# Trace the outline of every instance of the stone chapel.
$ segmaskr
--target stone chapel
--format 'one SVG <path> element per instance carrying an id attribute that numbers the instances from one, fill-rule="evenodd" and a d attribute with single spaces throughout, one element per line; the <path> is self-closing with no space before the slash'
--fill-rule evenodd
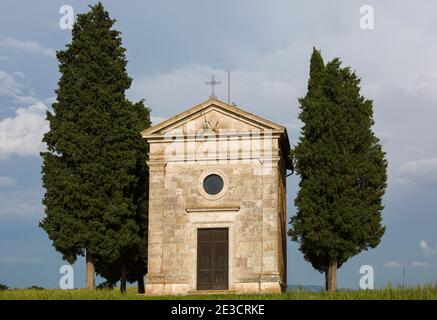
<path id="1" fill-rule="evenodd" d="M 146 277 L 146 294 L 183 294 L 211 290 L 247 293 L 281 292 L 286 286 L 286 171 L 292 167 L 289 157 L 290 146 L 286 128 L 273 122 L 211 97 L 206 101 L 141 132 L 142 136 L 150 145 L 148 165 L 150 170 L 149 189 L 148 270 Z"/>

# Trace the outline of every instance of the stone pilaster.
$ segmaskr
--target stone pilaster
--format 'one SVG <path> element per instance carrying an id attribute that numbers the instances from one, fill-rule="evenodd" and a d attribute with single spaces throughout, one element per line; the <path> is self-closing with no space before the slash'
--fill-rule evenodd
<path id="1" fill-rule="evenodd" d="M 148 163 L 150 171 L 149 190 L 149 206 L 148 249 L 148 272 L 146 278 L 146 294 L 163 294 L 165 279 L 163 271 L 163 230 L 164 208 L 163 204 L 164 198 L 164 185 L 165 165 L 164 161 L 154 160 L 150 160 Z"/>
<path id="2" fill-rule="evenodd" d="M 278 204 L 279 202 L 277 188 L 278 188 L 279 178 L 278 163 L 279 159 L 275 151 L 271 154 L 264 154 L 263 163 L 267 163 L 271 168 L 271 170 L 264 170 L 265 174 L 263 176 L 263 211 L 262 234 L 263 243 L 262 254 L 262 272 L 260 276 L 260 292 L 281 292 L 281 281 L 279 271 L 279 256 L 278 249 L 279 241 Z M 275 145 L 273 145 L 273 150 L 277 150 Z"/>

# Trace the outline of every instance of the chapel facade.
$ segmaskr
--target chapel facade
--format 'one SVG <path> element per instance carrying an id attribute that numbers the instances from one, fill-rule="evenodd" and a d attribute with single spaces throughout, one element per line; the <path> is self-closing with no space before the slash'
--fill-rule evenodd
<path id="1" fill-rule="evenodd" d="M 150 145 L 148 165 L 150 169 L 149 186 L 148 272 L 146 276 L 146 294 L 181 294 L 213 290 L 246 293 L 281 292 L 286 287 L 286 181 L 287 169 L 292 169 L 289 157 L 290 145 L 285 127 L 212 97 L 206 101 L 141 132 L 142 136 Z"/>

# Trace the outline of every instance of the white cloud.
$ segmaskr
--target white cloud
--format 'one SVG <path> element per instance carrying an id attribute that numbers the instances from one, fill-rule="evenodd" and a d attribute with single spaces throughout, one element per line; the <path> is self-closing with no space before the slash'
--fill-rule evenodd
<path id="1" fill-rule="evenodd" d="M 22 92 L 23 85 L 18 82 L 13 75 L 10 74 L 5 71 L 1 70 L 0 71 L 0 95 L 5 96 L 15 96 L 21 94 Z"/>
<path id="2" fill-rule="evenodd" d="M 410 93 L 419 97 L 428 97 L 437 103 L 437 73 L 431 73 L 426 73 L 414 74 L 406 78 L 405 83 L 404 81 L 403 87 Z"/>
<path id="3" fill-rule="evenodd" d="M 375 82 L 367 84 L 363 88 L 364 91 L 371 96 L 379 96 L 383 95 L 387 90 L 400 91 L 407 95 L 415 96 L 421 99 L 427 99 L 434 102 L 437 102 L 437 93 L 435 89 L 437 86 L 437 73 L 430 72 L 428 73 L 415 73 L 406 75 L 401 78 L 387 78 L 379 82 Z"/>
<path id="4" fill-rule="evenodd" d="M 427 242 L 425 240 L 421 240 L 419 244 L 419 247 L 423 253 L 424 254 L 427 256 L 430 256 L 436 253 L 437 253 L 437 244 L 435 245 L 435 249 L 428 246 Z"/>
<path id="5" fill-rule="evenodd" d="M 427 159 L 421 159 L 407 162 L 401 165 L 399 174 L 398 175 L 398 180 L 402 182 L 421 186 L 430 187 L 437 187 L 437 158 L 431 158 Z"/>
<path id="6" fill-rule="evenodd" d="M 409 265 L 414 268 L 421 268 L 430 267 L 431 265 L 430 263 L 421 261 L 413 260 Z M 385 263 L 384 262 L 384 266 L 388 268 L 400 268 L 404 266 L 405 265 L 396 261 L 390 261 Z"/>
<path id="7" fill-rule="evenodd" d="M 26 108 L 20 108 L 15 111 L 15 117 L 6 118 L 0 121 L 0 160 L 8 158 L 13 155 L 24 156 L 29 156 L 38 155 L 39 153 L 45 147 L 41 140 L 42 140 L 43 135 L 49 128 L 48 123 L 45 118 L 46 105 L 41 102 L 39 102 Z"/>
<path id="8" fill-rule="evenodd" d="M 26 76 L 20 72 L 15 72 L 11 74 L 3 70 L 0 70 L 0 96 L 12 98 L 15 103 L 29 104 L 33 104 L 39 101 L 32 93 L 32 89 L 22 83 L 23 80 L 26 80 Z"/>
<path id="9" fill-rule="evenodd" d="M 384 262 L 384 266 L 390 268 L 398 268 L 402 266 L 403 265 L 398 262 L 394 261 L 390 261 L 385 263 Z"/>
<path id="10" fill-rule="evenodd" d="M 44 98 L 44 103 L 48 105 L 50 105 L 57 101 L 57 100 L 56 96 L 53 96 L 49 97 L 45 99 Z"/>
<path id="11" fill-rule="evenodd" d="M 9 177 L 4 177 L 0 176 L 0 188 L 6 188 L 11 187 L 15 185 L 15 180 Z"/>
<path id="12" fill-rule="evenodd" d="M 431 265 L 430 263 L 419 261 L 412 261 L 411 264 L 412 267 L 417 268 L 423 268 L 430 267 Z"/>
<path id="13" fill-rule="evenodd" d="M 6 37 L 8 38 L 0 39 L 0 47 L 20 50 L 32 54 L 36 54 L 45 56 L 50 57 L 56 57 L 56 51 L 50 48 L 45 48 L 39 43 L 35 41 L 21 41 L 11 37 Z"/>

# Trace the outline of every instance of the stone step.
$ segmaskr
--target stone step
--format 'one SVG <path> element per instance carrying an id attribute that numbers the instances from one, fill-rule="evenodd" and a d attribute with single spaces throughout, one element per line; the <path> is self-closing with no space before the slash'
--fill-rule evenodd
<path id="1" fill-rule="evenodd" d="M 189 291 L 188 294 L 193 295 L 214 295 L 231 294 L 237 294 L 237 292 L 233 290 L 197 290 L 195 291 Z"/>

